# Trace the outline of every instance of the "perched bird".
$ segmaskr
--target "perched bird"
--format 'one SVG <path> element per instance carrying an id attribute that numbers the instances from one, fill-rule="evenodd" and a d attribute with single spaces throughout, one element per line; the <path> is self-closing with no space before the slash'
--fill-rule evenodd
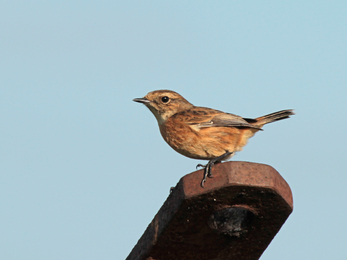
<path id="1" fill-rule="evenodd" d="M 235 152 L 241 151 L 243 147 L 247 144 L 248 139 L 261 129 L 265 124 L 280 120 L 285 119 L 294 114 L 292 109 L 284 110 L 253 119 L 245 118 L 232 114 L 205 107 L 198 107 L 191 104 L 179 94 L 173 91 L 167 90 L 159 90 L 148 93 L 144 98 L 136 98 L 132 100 L 144 104 L 154 115 L 157 119 L 161 134 L 164 139 L 174 150 L 183 155 L 193 159 L 210 160 L 206 165 L 197 164 L 197 167 L 204 167 L 204 176 L 201 185 L 203 188 L 207 177 L 212 177 L 211 168 L 214 164 L 227 160 L 233 156 Z"/>

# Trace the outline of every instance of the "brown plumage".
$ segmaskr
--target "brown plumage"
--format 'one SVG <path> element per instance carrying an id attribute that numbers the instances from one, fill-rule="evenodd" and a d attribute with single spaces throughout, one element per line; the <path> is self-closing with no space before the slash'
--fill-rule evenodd
<path id="1" fill-rule="evenodd" d="M 174 150 L 181 154 L 190 158 L 197 159 L 209 160 L 208 164 L 204 165 L 197 165 L 205 168 L 205 173 L 201 186 L 203 186 L 207 176 L 211 177 L 211 167 L 215 164 L 224 160 L 231 158 L 235 152 L 241 151 L 242 147 L 246 145 L 249 138 L 251 137 L 266 124 L 276 121 L 288 118 L 295 113 L 291 110 L 283 110 L 253 119 L 245 118 L 232 114 L 204 107 L 198 107 L 194 106 L 176 92 L 168 90 L 159 90 L 148 93 L 144 98 L 136 98 L 134 101 L 145 104 L 151 111 L 157 119 L 162 137 Z"/>

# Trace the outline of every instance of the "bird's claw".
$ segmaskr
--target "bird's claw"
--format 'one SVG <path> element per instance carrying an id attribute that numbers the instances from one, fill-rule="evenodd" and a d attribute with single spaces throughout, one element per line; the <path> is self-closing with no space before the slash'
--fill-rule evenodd
<path id="1" fill-rule="evenodd" d="M 201 165 L 203 164 L 198 164 L 196 167 L 197 170 L 199 167 L 206 169 L 209 165 L 210 164 Z M 209 169 L 207 176 L 208 177 L 212 178 L 213 176 L 210 169 Z M 212 163 L 210 166 L 210 168 L 214 165 Z"/>
<path id="2" fill-rule="evenodd" d="M 204 178 L 201 183 L 201 187 L 204 188 L 204 184 L 206 181 L 206 179 Z"/>
<path id="3" fill-rule="evenodd" d="M 206 165 L 198 164 L 196 167 L 197 170 L 199 167 L 204 168 L 206 168 L 207 164 Z"/>
<path id="4" fill-rule="evenodd" d="M 206 181 L 207 177 L 212 178 L 213 176 L 211 172 L 211 167 L 215 164 L 212 162 L 207 163 L 209 164 L 204 165 L 204 176 L 201 183 L 201 187 L 204 188 L 204 184 Z"/>
<path id="5" fill-rule="evenodd" d="M 211 169 L 213 165 L 218 163 L 222 161 L 225 158 L 232 154 L 232 152 L 226 151 L 226 153 L 216 158 L 209 161 L 206 165 L 199 164 L 195 167 L 203 167 L 204 169 L 204 176 L 201 182 L 201 187 L 204 188 L 204 184 L 206 181 L 207 177 L 212 178 L 213 176 L 211 172 Z"/>

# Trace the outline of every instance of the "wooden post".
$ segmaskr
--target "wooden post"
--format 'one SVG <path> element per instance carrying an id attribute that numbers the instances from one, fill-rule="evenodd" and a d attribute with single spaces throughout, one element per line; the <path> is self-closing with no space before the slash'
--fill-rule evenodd
<path id="1" fill-rule="evenodd" d="M 203 170 L 196 171 L 183 177 L 172 191 L 169 196 L 140 239 L 129 255 L 126 260 L 228 260 L 246 259 L 253 260 L 258 259 L 270 243 L 293 210 L 292 194 L 289 186 L 277 171 L 268 165 L 245 162 L 237 162 L 233 161 L 215 165 L 212 169 L 213 178 L 208 178 L 205 184 L 205 188 L 201 188 L 200 184 L 203 174 Z"/>

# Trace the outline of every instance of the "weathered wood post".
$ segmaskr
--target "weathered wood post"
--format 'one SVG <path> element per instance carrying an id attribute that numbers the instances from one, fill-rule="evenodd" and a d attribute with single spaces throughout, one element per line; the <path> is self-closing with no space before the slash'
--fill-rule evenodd
<path id="1" fill-rule="evenodd" d="M 202 169 L 182 177 L 131 252 L 126 260 L 216 260 L 259 259 L 265 250 L 293 210 L 293 201 L 290 187 L 277 171 L 270 166 L 256 163 L 232 161 L 215 165 L 213 169 L 213 178 L 208 179 L 205 184 L 205 188 L 201 188 L 200 184 L 203 174 Z"/>

